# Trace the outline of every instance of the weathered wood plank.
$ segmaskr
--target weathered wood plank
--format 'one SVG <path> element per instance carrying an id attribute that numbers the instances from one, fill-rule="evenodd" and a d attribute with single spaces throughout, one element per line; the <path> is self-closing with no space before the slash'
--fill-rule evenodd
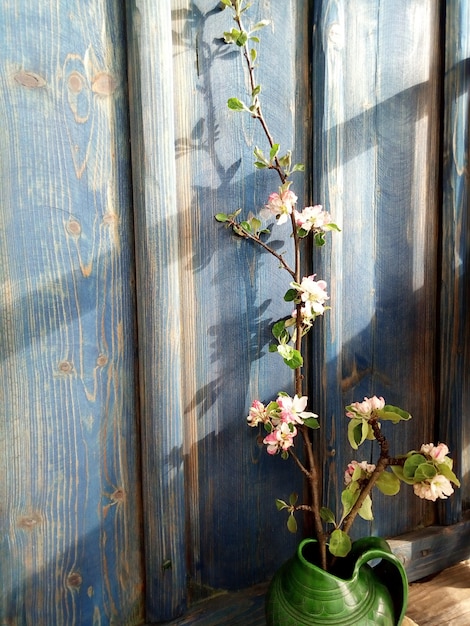
<path id="1" fill-rule="evenodd" d="M 393 452 L 406 451 L 433 439 L 433 417 L 435 410 L 436 256 L 437 252 L 438 200 L 439 62 L 439 5 L 431 0 L 418 3 L 396 0 L 385 3 L 368 1 L 351 3 L 336 0 L 316 3 L 314 25 L 314 83 L 316 179 L 319 198 L 344 230 L 333 238 L 331 252 L 316 261 L 320 271 L 331 283 L 331 310 L 327 316 L 326 336 L 318 338 L 314 358 L 314 384 L 323 403 L 318 411 L 327 425 L 326 442 L 331 455 L 326 458 L 326 488 L 332 498 L 342 489 L 343 471 L 352 456 L 346 441 L 342 446 L 337 438 L 345 432 L 344 405 L 368 395 L 383 395 L 388 402 L 407 408 L 415 418 L 409 424 L 384 428 Z M 432 507 L 419 503 L 409 490 L 403 489 L 391 508 L 389 499 L 376 495 L 372 532 L 390 536 L 433 520 Z M 378 451 L 364 447 L 360 458 L 375 460 Z M 361 535 L 369 530 L 362 522 L 356 528 Z"/>
<path id="2" fill-rule="evenodd" d="M 436 573 L 463 560 L 468 559 L 470 555 L 470 521 L 468 520 L 455 524 L 451 527 L 447 526 L 432 526 L 398 536 L 394 539 L 390 539 L 389 543 L 394 553 L 402 562 L 405 567 L 409 581 L 415 581 Z"/>
<path id="3" fill-rule="evenodd" d="M 181 334 L 186 314 L 180 299 L 179 282 L 179 239 L 181 231 L 176 198 L 175 153 L 173 120 L 171 4 L 169 0 L 151 2 L 137 0 L 128 2 L 131 129 L 137 265 L 140 394 L 141 402 L 142 452 L 146 586 L 146 618 L 151 621 L 169 619 L 183 610 L 186 599 L 185 531 L 183 449 L 183 398 L 181 392 Z"/>
<path id="4" fill-rule="evenodd" d="M 470 231 L 469 204 L 470 191 L 469 171 L 470 47 L 470 3 L 466 0 L 446 3 L 446 35 L 444 101 L 442 224 L 443 231 L 442 260 L 440 348 L 441 368 L 440 376 L 441 418 L 438 428 L 440 438 L 448 443 L 456 455 L 456 471 L 464 480 L 462 488 L 449 503 L 442 520 L 453 524 L 461 518 L 463 500 L 468 508 L 470 500 L 470 487 L 468 483 L 470 472 L 470 458 L 468 452 L 470 441 L 470 321 L 470 262 L 469 249 Z"/>
<path id="5" fill-rule="evenodd" d="M 2 41 L 0 71 L 0 107 L 2 119 L 0 149 L 0 398 L 0 460 L 2 480 L 0 490 L 0 623 L 12 626 L 31 624 L 133 624 L 143 617 L 135 395 L 132 231 L 130 211 L 130 192 L 123 17 L 120 3 L 109 0 L 7 2 L 1 4 Z"/>
<path id="6" fill-rule="evenodd" d="M 285 531 L 286 517 L 276 512 L 274 500 L 302 487 L 290 464 L 269 457 L 256 442 L 254 433 L 247 432 L 245 417 L 253 398 L 270 399 L 281 389 L 292 389 L 291 375 L 274 354 L 267 354 L 271 322 L 290 312 L 290 305 L 278 307 L 289 281 L 281 282 L 277 263 L 247 243 L 236 240 L 212 218 L 218 212 L 244 207 L 256 214 L 279 184 L 273 173 L 254 171 L 252 152 L 255 144 L 263 145 L 263 135 L 253 119 L 227 110 L 226 103 L 229 96 L 245 97 L 246 89 L 240 52 L 221 43 L 221 34 L 233 26 L 228 11 L 222 12 L 218 2 L 206 0 L 180 3 L 174 13 L 175 96 L 177 127 L 177 167 L 183 314 L 185 437 L 188 496 L 188 544 L 191 552 L 190 577 L 197 587 L 240 588 L 267 578 L 282 558 L 291 555 L 295 539 Z M 296 161 L 305 160 L 307 150 L 308 104 L 308 2 L 256 3 L 246 16 L 248 20 L 272 19 L 272 25 L 260 33 L 263 43 L 259 59 L 259 78 L 264 92 L 265 112 L 284 150 L 294 147 Z M 281 248 L 288 233 L 281 228 L 274 236 Z M 299 182 L 295 193 L 303 197 L 303 182 Z M 276 550 L 271 548 L 276 537 Z"/>

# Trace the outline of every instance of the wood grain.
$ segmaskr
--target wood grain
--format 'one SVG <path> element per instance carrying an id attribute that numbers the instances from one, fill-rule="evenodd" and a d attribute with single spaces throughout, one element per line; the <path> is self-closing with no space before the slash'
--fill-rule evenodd
<path id="1" fill-rule="evenodd" d="M 468 242 L 470 238 L 469 201 L 470 193 L 469 163 L 470 53 L 470 3 L 466 0 L 447 2 L 444 100 L 442 225 L 443 229 L 442 268 L 440 301 L 441 319 L 440 352 L 442 371 L 440 380 L 441 416 L 438 435 L 456 452 L 456 470 L 463 480 L 463 487 L 449 503 L 443 516 L 445 523 L 454 523 L 460 519 L 463 501 L 467 507 L 470 500 L 470 489 L 468 482 L 470 467 L 468 448 L 470 433 L 468 416 L 470 403 L 470 321 L 468 313 L 470 306 L 470 263 L 468 249 Z"/>
<path id="2" fill-rule="evenodd" d="M 0 502 L 0 623 L 14 626 L 33 624 L 134 624 L 143 618 L 136 415 L 134 385 L 134 306 L 132 242 L 123 17 L 119 4 L 111 1 L 25 2 L 3 2 L 0 11 L 2 30 L 0 109 L 2 113 L 0 189 L 0 368 L 1 425 L 0 444 L 1 483 Z"/>
<path id="3" fill-rule="evenodd" d="M 226 104 L 229 97 L 246 98 L 245 76 L 239 51 L 222 43 L 222 33 L 233 26 L 229 11 L 221 11 L 218 3 L 208 0 L 183 3 L 173 12 L 178 200 L 179 213 L 183 359 L 184 422 L 189 570 L 194 594 L 216 588 L 240 588 L 267 578 L 281 558 L 291 555 L 296 539 L 285 531 L 286 518 L 276 512 L 275 497 L 288 498 L 290 491 L 303 489 L 299 476 L 292 478 L 292 465 L 268 457 L 245 426 L 248 409 L 254 398 L 269 399 L 282 389 L 291 388 L 291 375 L 274 354 L 267 354 L 271 322 L 290 312 L 290 306 L 278 304 L 287 289 L 290 277 L 283 282 L 277 262 L 235 238 L 213 219 L 216 213 L 244 207 L 245 214 L 261 210 L 270 192 L 280 186 L 273 173 L 256 172 L 253 166 L 253 147 L 258 144 L 266 150 L 262 132 L 251 117 L 228 111 Z M 295 148 L 295 159 L 301 162 L 307 157 L 308 99 L 308 2 L 287 2 L 277 3 L 257 2 L 246 16 L 249 22 L 268 17 L 273 23 L 259 34 L 264 42 L 258 60 L 266 112 L 283 150 Z M 272 236 L 281 250 L 289 232 L 281 228 Z M 300 177 L 295 183 L 298 196 L 305 195 Z M 269 538 L 281 537 L 273 553 Z M 277 47 L 282 39 L 282 53 Z"/>
<path id="4" fill-rule="evenodd" d="M 146 587 L 146 616 L 151 622 L 168 619 L 182 611 L 186 600 L 186 576 L 183 449 L 183 397 L 181 391 L 181 336 L 186 316 L 180 297 L 180 270 L 178 248 L 181 229 L 176 198 L 175 149 L 173 122 L 171 2 L 165 0 L 155 3 L 137 1 L 128 3 L 130 102 L 137 273 L 140 384 Z"/>
<path id="5" fill-rule="evenodd" d="M 412 3 L 405 1 L 351 3 L 335 0 L 316 3 L 314 26 L 314 132 L 317 163 L 315 171 L 316 185 L 323 203 L 343 229 L 339 236 L 333 236 L 331 248 L 315 259 L 319 272 L 330 282 L 331 310 L 325 320 L 324 336 L 316 336 L 313 385 L 321 402 L 319 412 L 326 426 L 326 489 L 330 498 L 339 500 L 345 466 L 353 458 L 345 437 L 344 406 L 367 395 L 383 395 L 388 402 L 408 409 L 414 417 L 408 424 L 384 427 L 393 454 L 406 451 L 433 439 L 435 404 L 436 357 L 437 233 L 439 218 L 438 194 L 439 76 L 439 13 L 435 1 Z M 390 537 L 433 520 L 433 508 L 417 502 L 410 490 L 405 489 L 392 502 L 378 494 L 374 499 L 375 520 L 369 528 L 362 521 L 355 527 L 358 534 L 371 532 Z M 377 450 L 363 445 L 358 460 L 376 461 Z"/>

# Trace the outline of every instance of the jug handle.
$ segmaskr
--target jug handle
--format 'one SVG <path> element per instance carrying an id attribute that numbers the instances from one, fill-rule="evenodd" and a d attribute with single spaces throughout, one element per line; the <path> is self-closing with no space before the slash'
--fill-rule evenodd
<path id="1" fill-rule="evenodd" d="M 380 562 L 373 566 L 374 573 L 380 581 L 388 588 L 394 590 L 391 594 L 397 619 L 396 625 L 401 624 L 405 615 L 408 599 L 408 582 L 405 570 L 402 563 L 392 552 L 388 544 L 383 538 L 377 537 L 365 537 L 354 542 L 353 547 L 349 556 L 356 560 L 355 567 L 355 574 L 361 566 L 370 561 L 380 559 Z"/>

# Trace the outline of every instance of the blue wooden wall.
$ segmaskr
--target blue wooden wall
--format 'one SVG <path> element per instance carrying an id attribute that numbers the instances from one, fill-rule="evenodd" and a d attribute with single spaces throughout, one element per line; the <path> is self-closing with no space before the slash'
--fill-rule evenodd
<path id="1" fill-rule="evenodd" d="M 246 87 L 240 52 L 223 44 L 222 33 L 233 26 L 231 15 L 212 0 L 204 0 L 173 11 L 176 130 L 176 167 L 178 186 L 178 218 L 181 301 L 180 315 L 183 362 L 183 415 L 187 513 L 188 571 L 196 589 L 247 586 L 272 574 L 278 562 L 292 553 L 295 539 L 285 531 L 286 517 L 276 514 L 275 497 L 288 498 L 290 493 L 303 487 L 287 463 L 267 457 L 246 425 L 247 410 L 255 396 L 266 400 L 292 384 L 290 375 L 276 357 L 267 353 L 271 322 L 290 311 L 290 305 L 278 305 L 288 285 L 288 275 L 282 276 L 276 262 L 234 238 L 212 218 L 218 212 L 245 206 L 247 211 L 260 211 L 271 191 L 276 191 L 279 183 L 274 173 L 256 173 L 253 167 L 253 146 L 264 141 L 260 129 L 252 118 L 228 111 L 226 103 L 230 96 L 245 97 Z M 262 32 L 264 44 L 259 57 L 259 77 L 266 94 L 265 109 L 283 149 L 295 148 L 296 160 L 308 162 L 309 77 L 308 58 L 308 2 L 291 1 L 280 3 L 254 3 L 249 20 L 270 19 L 273 24 Z M 301 177 L 295 189 L 301 198 L 304 194 L 304 183 Z M 273 57 L 282 30 L 282 53 Z M 281 228 L 278 246 L 289 232 Z"/>
<path id="2" fill-rule="evenodd" d="M 39 2 L 26 0 L 1 4 L 0 101 L 1 118 L 0 169 L 0 415 L 0 624 L 15 625 L 135 624 L 143 621 L 143 579 L 135 388 L 135 336 L 134 275 L 124 17 L 120 2 L 87 0 Z"/>
<path id="3" fill-rule="evenodd" d="M 321 415 L 326 416 L 326 443 L 330 454 L 325 460 L 326 488 L 331 498 L 341 490 L 344 468 L 353 457 L 347 441 L 338 440 L 339 429 L 345 429 L 344 405 L 374 394 L 410 411 L 414 418 L 405 424 L 383 426 L 393 453 L 403 453 L 434 439 L 437 368 L 436 357 L 439 317 L 435 309 L 438 295 L 439 159 L 441 78 L 440 57 L 440 10 L 437 2 L 400 0 L 384 3 L 369 2 L 351 3 L 333 0 L 315 4 L 314 70 L 315 126 L 316 181 L 321 199 L 343 228 L 341 235 L 334 238 L 328 255 L 317 260 L 331 275 L 331 310 L 313 358 L 317 366 L 313 382 L 322 401 Z M 410 489 L 403 489 L 391 508 L 389 498 L 377 494 L 374 498 L 374 520 L 370 526 L 373 532 L 387 537 L 435 521 L 435 508 L 417 500 Z M 361 458 L 373 462 L 378 456 L 375 444 L 360 451 Z M 361 534 L 367 531 L 366 522 L 357 524 L 355 530 Z"/>
<path id="4" fill-rule="evenodd" d="M 278 184 L 275 175 L 252 168 L 252 149 L 264 139 L 254 120 L 226 109 L 229 96 L 244 97 L 245 79 L 239 53 L 221 42 L 221 33 L 233 25 L 217 0 L 83 0 L 36 2 L 2 3 L 0 190 L 0 357 L 1 363 L 0 624 L 130 625 L 166 620 L 183 611 L 189 601 L 220 588 L 241 588 L 266 579 L 294 548 L 297 538 L 288 534 L 273 501 L 303 487 L 290 464 L 267 455 L 244 422 L 252 398 L 269 399 L 292 384 L 289 373 L 268 350 L 271 322 L 291 310 L 281 303 L 287 284 L 274 260 L 233 237 L 212 216 L 241 207 L 257 212 Z M 263 43 L 258 62 L 266 115 L 283 149 L 294 148 L 295 160 L 307 163 L 307 174 L 293 183 L 301 204 L 323 203 L 343 229 L 330 246 L 312 258 L 312 268 L 328 281 L 332 309 L 315 328 L 308 374 L 315 411 L 320 414 L 319 440 L 325 447 L 325 489 L 337 498 L 349 452 L 336 438 L 344 423 L 343 406 L 373 392 L 412 411 L 413 421 L 388 431 L 395 451 L 440 438 L 450 441 L 459 472 L 469 472 L 461 436 L 468 438 L 469 361 L 468 340 L 468 77 L 470 6 L 468 0 L 356 0 L 259 0 L 248 13 L 253 22 L 266 17 L 273 23 L 260 33 Z M 376 497 L 373 532 L 391 536 L 438 520 L 458 521 L 463 502 L 457 497 L 440 519 L 436 507 L 403 493 L 393 513 L 389 501 Z M 288 233 L 279 228 L 276 245 L 282 251 Z"/>

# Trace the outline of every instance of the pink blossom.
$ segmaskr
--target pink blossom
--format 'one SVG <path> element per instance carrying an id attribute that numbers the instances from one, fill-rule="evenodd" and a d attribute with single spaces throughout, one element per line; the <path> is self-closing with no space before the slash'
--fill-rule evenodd
<path id="1" fill-rule="evenodd" d="M 288 189 L 284 190 L 281 188 L 279 193 L 271 193 L 265 208 L 271 213 L 275 215 L 279 225 L 287 221 L 288 216 L 292 214 L 293 208 L 297 201 L 297 197 L 294 192 Z"/>
<path id="2" fill-rule="evenodd" d="M 378 398 L 376 395 L 371 398 L 365 397 L 363 402 L 354 402 L 347 408 L 351 410 L 346 411 L 346 416 L 352 418 L 356 418 L 369 419 L 373 411 L 383 409 L 385 405 L 385 402 L 383 397 Z"/>
<path id="3" fill-rule="evenodd" d="M 297 429 L 293 426 L 285 422 L 281 422 L 276 428 L 276 429 L 264 438 L 263 443 L 267 445 L 267 452 L 272 455 L 276 454 L 281 450 L 286 450 L 293 445 L 293 439 L 297 434 Z"/>
<path id="4" fill-rule="evenodd" d="M 317 315 L 323 315 L 325 308 L 324 304 L 329 298 L 326 292 L 327 283 L 324 280 L 314 281 L 316 275 L 311 275 L 303 278 L 300 284 L 295 283 L 291 283 L 291 286 L 299 290 L 305 313 L 304 317 L 313 318 Z"/>
<path id="5" fill-rule="evenodd" d="M 308 400 L 307 396 L 300 397 L 296 394 L 293 399 L 289 396 L 280 395 L 277 399 L 277 403 L 281 409 L 280 415 L 283 422 L 290 423 L 303 424 L 304 419 L 319 416 L 313 413 L 305 411 Z"/>
<path id="6" fill-rule="evenodd" d="M 454 490 L 449 480 L 444 476 L 440 474 L 436 474 L 433 478 L 413 485 L 414 492 L 419 498 L 435 501 L 439 498 L 445 499 L 452 494 Z"/>
<path id="7" fill-rule="evenodd" d="M 449 452 L 447 445 L 443 443 L 439 443 L 436 447 L 432 442 L 428 444 L 423 444 L 420 451 L 424 454 L 430 457 L 438 463 L 443 463 L 446 456 Z"/>
<path id="8" fill-rule="evenodd" d="M 265 406 L 258 400 L 254 400 L 249 410 L 249 414 L 247 418 L 248 425 L 254 427 L 261 423 L 266 423 L 269 419 Z"/>
<path id="9" fill-rule="evenodd" d="M 331 223 L 331 217 L 329 213 L 323 210 L 322 205 L 314 205 L 316 206 L 305 207 L 302 212 L 294 210 L 295 221 L 297 226 L 308 232 L 312 229 L 317 230 L 324 230 L 324 227 Z"/>
<path id="10" fill-rule="evenodd" d="M 348 465 L 344 475 L 344 481 L 346 485 L 351 484 L 353 475 L 356 469 L 359 468 L 364 472 L 363 478 L 369 478 L 377 467 L 373 464 L 370 464 L 365 461 L 359 462 L 352 460 Z"/>

